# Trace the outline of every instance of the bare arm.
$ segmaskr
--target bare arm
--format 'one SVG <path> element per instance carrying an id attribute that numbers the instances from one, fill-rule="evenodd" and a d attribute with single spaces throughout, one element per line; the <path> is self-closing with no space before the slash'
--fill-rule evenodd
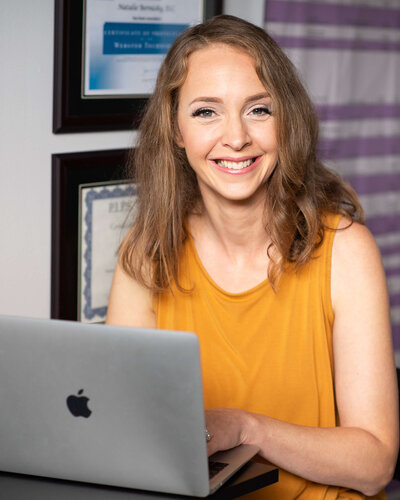
<path id="1" fill-rule="evenodd" d="M 333 339 L 336 395 L 340 421 L 340 426 L 335 428 L 317 428 L 294 425 L 267 417 L 237 410 L 218 409 L 207 412 L 207 424 L 215 438 L 209 442 L 209 454 L 213 453 L 216 447 L 226 447 L 243 442 L 252 443 L 259 446 L 264 457 L 279 466 L 297 475 L 316 482 L 356 489 L 367 495 L 373 495 L 382 489 L 391 479 L 398 450 L 398 417 L 397 386 L 392 348 L 388 298 L 384 273 L 376 244 L 366 228 L 354 223 L 350 228 L 338 232 L 335 237 L 333 250 L 331 291 L 335 317 Z M 223 427 L 225 431 L 224 438 L 219 431 Z"/>
<path id="2" fill-rule="evenodd" d="M 112 283 L 109 300 L 106 323 L 115 325 L 152 328 L 156 328 L 156 318 L 152 303 L 152 292 L 138 283 L 124 272 L 118 261 L 115 271 Z"/>

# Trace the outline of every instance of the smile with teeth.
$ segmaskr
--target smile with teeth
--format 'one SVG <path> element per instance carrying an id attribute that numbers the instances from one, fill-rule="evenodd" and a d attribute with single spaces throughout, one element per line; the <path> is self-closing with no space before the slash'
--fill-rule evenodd
<path id="1" fill-rule="evenodd" d="M 215 161 L 219 166 L 230 169 L 239 170 L 240 170 L 249 166 L 256 160 L 256 158 L 252 158 L 244 161 L 236 161 L 220 160 L 216 159 Z"/>

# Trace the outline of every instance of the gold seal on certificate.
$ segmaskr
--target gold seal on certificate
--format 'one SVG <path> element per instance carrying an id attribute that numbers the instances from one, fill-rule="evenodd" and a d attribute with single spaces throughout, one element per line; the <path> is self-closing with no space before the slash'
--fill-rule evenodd
<path id="1" fill-rule="evenodd" d="M 79 267 L 78 276 L 78 320 L 91 323 L 104 321 L 106 316 L 108 299 L 114 269 L 116 264 L 118 247 L 131 225 L 134 214 L 134 205 L 136 194 L 136 185 L 123 181 L 106 183 L 84 184 L 79 187 L 79 204 L 78 263 Z"/>

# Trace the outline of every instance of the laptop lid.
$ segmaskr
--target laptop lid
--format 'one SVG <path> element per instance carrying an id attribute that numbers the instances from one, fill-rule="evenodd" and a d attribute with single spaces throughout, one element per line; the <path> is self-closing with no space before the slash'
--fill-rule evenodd
<path id="1" fill-rule="evenodd" d="M 0 320 L 0 470 L 141 489 L 204 496 L 210 492 L 204 425 L 204 415 L 198 339 L 194 334 L 174 331 L 137 329 L 61 321 L 20 318 L 2 316 Z"/>

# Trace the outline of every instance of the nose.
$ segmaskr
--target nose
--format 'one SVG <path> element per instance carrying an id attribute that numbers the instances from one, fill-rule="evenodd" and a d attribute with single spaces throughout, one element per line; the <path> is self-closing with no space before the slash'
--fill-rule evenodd
<path id="1" fill-rule="evenodd" d="M 247 128 L 246 124 L 241 116 L 229 116 L 224 125 L 222 140 L 224 146 L 227 146 L 232 149 L 236 151 L 242 150 L 245 146 L 249 145 L 251 141 Z"/>

